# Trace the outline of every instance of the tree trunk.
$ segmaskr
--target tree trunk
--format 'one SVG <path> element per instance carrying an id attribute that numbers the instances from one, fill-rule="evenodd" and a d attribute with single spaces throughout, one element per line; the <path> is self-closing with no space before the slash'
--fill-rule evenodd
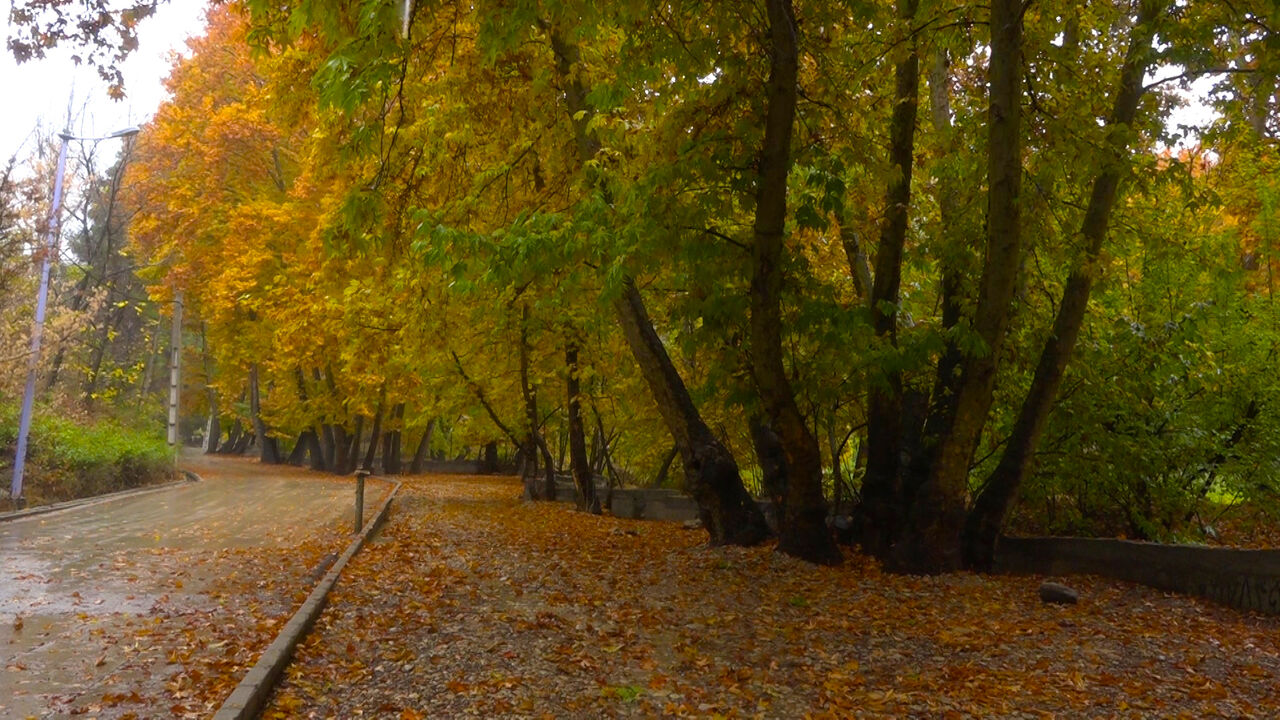
<path id="1" fill-rule="evenodd" d="M 781 518 L 785 510 L 788 471 L 785 451 L 777 434 L 769 424 L 768 419 L 754 413 L 749 420 L 749 429 L 754 449 L 761 472 L 761 487 L 765 495 L 772 503 L 776 512 L 775 517 Z"/>
<path id="2" fill-rule="evenodd" d="M 206 455 L 216 451 L 221 434 L 221 428 L 218 409 L 218 394 L 212 383 L 212 372 L 211 361 L 208 351 L 204 324 L 202 321 L 201 328 L 202 361 L 204 368 L 209 407 L 209 413 L 206 425 L 205 441 L 203 450 Z"/>
<path id="3" fill-rule="evenodd" d="M 401 448 L 401 441 L 403 429 L 403 418 L 406 404 L 402 402 L 394 405 L 391 418 L 393 429 L 384 434 L 384 438 L 382 462 L 384 475 L 398 475 L 402 471 Z"/>
<path id="4" fill-rule="evenodd" d="M 239 441 L 242 433 L 242 424 L 239 418 L 236 418 L 228 433 L 227 440 L 219 446 L 216 452 L 219 454 L 231 454 Z"/>
<path id="5" fill-rule="evenodd" d="M 350 440 L 344 426 L 339 424 L 331 425 L 333 437 L 333 461 L 331 465 L 332 472 L 338 475 L 347 474 L 349 462 Z"/>
<path id="6" fill-rule="evenodd" d="M 410 474 L 417 475 L 423 472 L 429 453 L 432 437 L 437 420 L 433 417 L 429 422 L 420 439 L 416 449 L 414 455 L 410 468 Z"/>
<path id="7" fill-rule="evenodd" d="M 308 439 L 312 431 L 303 429 L 300 433 L 286 461 L 286 464 L 298 466 L 302 466 L 307 455 Z"/>
<path id="8" fill-rule="evenodd" d="M 785 236 L 787 178 L 791 165 L 790 149 L 798 91 L 797 84 L 798 58 L 796 30 L 791 0 L 765 0 L 769 21 L 769 46 L 770 64 L 763 146 L 759 157 L 752 261 L 750 339 L 753 374 L 772 425 L 780 437 L 789 472 L 785 514 L 781 517 L 778 550 L 814 563 L 838 564 L 842 558 L 826 525 L 826 504 L 822 489 L 822 471 L 819 445 L 800 411 L 786 371 L 782 349 L 780 304 L 783 282 L 782 268 Z"/>
<path id="9" fill-rule="evenodd" d="M 342 470 L 341 474 L 352 474 L 358 469 L 361 458 L 360 453 L 362 447 L 363 435 L 364 416 L 356 414 L 353 433 L 349 439 L 346 455 L 346 463 Z"/>
<path id="10" fill-rule="evenodd" d="M 703 522 L 713 544 L 753 545 L 760 542 L 770 534 L 762 514 L 743 486 L 737 465 L 729 451 L 711 434 L 694 406 L 686 388 L 650 321 L 633 279 L 626 277 L 620 294 L 614 304 L 630 348 L 682 456 L 688 489 L 698 503 Z M 577 46 L 565 40 L 555 29 L 544 23 L 556 61 L 557 74 L 562 84 L 562 97 L 573 127 L 579 163 L 585 167 L 602 148 L 590 127 L 596 110 L 587 101 L 588 93 L 574 67 L 580 57 Z"/>
<path id="11" fill-rule="evenodd" d="M 713 544 L 755 545 L 769 536 L 769 529 L 759 508 L 744 488 L 737 465 L 729 451 L 714 436 L 701 418 L 649 318 L 641 297 L 632 280 L 626 279 L 615 305 L 627 341 L 681 457 L 685 470 L 686 488 L 698 504 L 701 518 Z"/>
<path id="12" fill-rule="evenodd" d="M 385 383 L 380 391 L 379 400 L 376 410 L 367 451 L 365 455 L 362 467 L 366 470 L 372 472 L 382 432 L 383 417 L 385 406 Z"/>
<path id="13" fill-rule="evenodd" d="M 259 446 L 260 462 L 264 464 L 280 464 L 281 460 L 278 443 L 274 437 L 269 436 L 267 427 L 261 416 L 260 391 L 258 373 L 258 367 L 255 362 L 250 368 L 249 392 L 250 396 L 250 410 L 254 431 L 255 440 Z"/>
<path id="14" fill-rule="evenodd" d="M 919 87 L 919 63 L 918 44 L 912 27 L 917 7 L 917 0 L 899 0 L 897 10 L 900 31 L 907 36 L 908 54 L 896 65 L 894 107 L 890 127 L 890 160 L 894 173 L 885 193 L 885 204 L 869 305 L 874 329 L 880 342 L 897 347 L 897 310 L 900 300 L 901 268 L 908 227 Z M 903 447 L 902 378 L 900 369 L 890 368 L 880 380 L 869 384 L 867 418 L 867 463 L 859 512 L 863 548 L 869 553 L 882 558 L 886 556 L 904 515 L 900 463 Z"/>
<path id="15" fill-rule="evenodd" d="M 991 406 L 998 362 L 1003 349 L 1022 251 L 1020 200 L 1021 175 L 1022 19 L 1022 0 L 992 0 L 990 13 L 991 55 L 989 66 L 988 179 L 987 245 L 972 330 L 983 346 L 982 351 L 965 356 L 962 367 L 962 379 L 949 426 L 939 433 L 938 449 L 927 479 L 913 497 L 904 533 L 893 554 L 893 565 L 905 571 L 932 573 L 953 570 L 961 565 L 960 540 L 968 491 L 969 468 Z"/>
<path id="16" fill-rule="evenodd" d="M 565 349 L 568 439 L 571 470 L 577 490 L 577 501 L 578 509 L 595 514 L 601 514 L 601 508 L 587 454 L 585 438 L 585 429 L 581 414 L 581 394 L 578 359 L 579 351 L 577 340 L 571 337 L 567 340 Z"/>
<path id="17" fill-rule="evenodd" d="M 992 564 L 996 542 L 1008 508 L 1023 480 L 1074 349 L 1086 312 L 1093 282 L 1098 270 L 1097 261 L 1107 234 L 1110 215 L 1115 205 L 1122 172 L 1128 168 L 1130 126 L 1134 121 L 1143 92 L 1143 80 L 1151 61 L 1155 20 L 1163 15 L 1166 2 L 1145 0 L 1141 5 L 1114 97 L 1113 108 L 1108 121 L 1108 145 L 1113 155 L 1105 160 L 1095 179 L 1080 231 L 1085 243 L 1084 253 L 1068 278 L 1051 332 L 1042 349 L 1032 381 L 1000 460 L 968 515 L 964 535 L 964 559 L 967 566 L 988 571 Z"/>
<path id="18" fill-rule="evenodd" d="M 658 471 L 650 485 L 652 487 L 660 487 L 665 483 L 672 464 L 674 460 L 679 453 L 679 447 L 673 446 L 664 457 L 663 461 Z"/>

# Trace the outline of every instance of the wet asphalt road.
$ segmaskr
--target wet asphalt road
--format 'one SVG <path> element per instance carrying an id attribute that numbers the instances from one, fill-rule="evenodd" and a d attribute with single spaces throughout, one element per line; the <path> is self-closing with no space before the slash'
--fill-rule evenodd
<path id="1" fill-rule="evenodd" d="M 218 551 L 250 547 L 287 547 L 314 527 L 335 523 L 351 513 L 352 486 L 340 481 L 320 481 L 293 470 L 268 471 L 249 461 L 186 456 L 182 465 L 201 474 L 206 480 L 156 492 L 0 523 L 0 718 L 60 716 L 56 709 L 70 697 L 93 692 L 100 645 L 94 641 L 149 614 L 162 599 L 168 609 L 184 607 L 193 612 L 218 612 L 200 592 L 217 570 Z M 201 557 L 198 567 L 183 558 Z"/>

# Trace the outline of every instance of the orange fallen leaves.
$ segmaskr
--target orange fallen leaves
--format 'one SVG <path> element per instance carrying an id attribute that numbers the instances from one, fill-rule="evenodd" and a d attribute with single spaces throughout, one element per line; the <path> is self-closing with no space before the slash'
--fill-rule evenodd
<path id="1" fill-rule="evenodd" d="M 1043 606 L 1035 593 L 1040 578 L 984 577 L 967 574 L 928 578 L 886 575 L 869 559 L 854 554 L 843 568 L 817 568 L 762 548 L 707 548 L 704 535 L 671 525 L 585 515 L 566 506 L 520 502 L 518 484 L 506 479 L 431 477 L 409 479 L 386 528 L 349 566 L 313 633 L 298 651 L 279 695 L 295 716 L 348 717 L 359 707 L 410 708 L 421 716 L 686 717 L 934 717 L 1207 716 L 1270 717 L 1280 711 L 1280 623 L 1141 588 L 1086 578 L 1071 578 L 1085 600 L 1073 607 Z M 352 672 L 356 658 L 369 670 Z"/>

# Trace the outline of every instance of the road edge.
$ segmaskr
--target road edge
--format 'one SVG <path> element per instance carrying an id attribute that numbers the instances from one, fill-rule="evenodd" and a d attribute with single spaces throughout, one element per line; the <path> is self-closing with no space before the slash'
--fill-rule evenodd
<path id="1" fill-rule="evenodd" d="M 77 508 L 94 505 L 171 489 L 180 486 L 203 481 L 199 475 L 189 470 L 179 470 L 185 477 L 181 480 L 176 480 L 156 485 L 128 489 L 100 495 L 55 503 L 13 512 L 0 513 L 0 523 L 20 520 Z"/>
<path id="2" fill-rule="evenodd" d="M 296 647 L 310 630 L 324 608 L 329 594 L 347 563 L 382 525 L 402 484 L 396 481 L 373 518 L 336 561 L 271 643 L 213 716 L 213 720 L 249 720 L 259 716 L 276 684 L 289 662 Z"/>

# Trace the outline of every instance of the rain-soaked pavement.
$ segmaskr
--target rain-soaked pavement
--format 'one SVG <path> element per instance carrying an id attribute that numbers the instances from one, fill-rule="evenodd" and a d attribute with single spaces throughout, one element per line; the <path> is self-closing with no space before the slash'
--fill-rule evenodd
<path id="1" fill-rule="evenodd" d="M 63 716 L 79 698 L 96 694 L 108 684 L 122 694 L 155 670 L 151 665 L 130 675 L 122 654 L 105 647 L 105 638 L 129 636 L 122 628 L 135 626 L 163 605 L 165 614 L 186 613 L 216 617 L 222 608 L 203 591 L 235 562 L 237 548 L 287 548 L 321 528 L 332 528 L 332 536 L 352 509 L 352 485 L 337 479 L 322 479 L 290 469 L 267 469 L 247 460 L 210 459 L 188 455 L 182 465 L 201 474 L 206 480 L 171 489 L 0 523 L 0 718 Z"/>

